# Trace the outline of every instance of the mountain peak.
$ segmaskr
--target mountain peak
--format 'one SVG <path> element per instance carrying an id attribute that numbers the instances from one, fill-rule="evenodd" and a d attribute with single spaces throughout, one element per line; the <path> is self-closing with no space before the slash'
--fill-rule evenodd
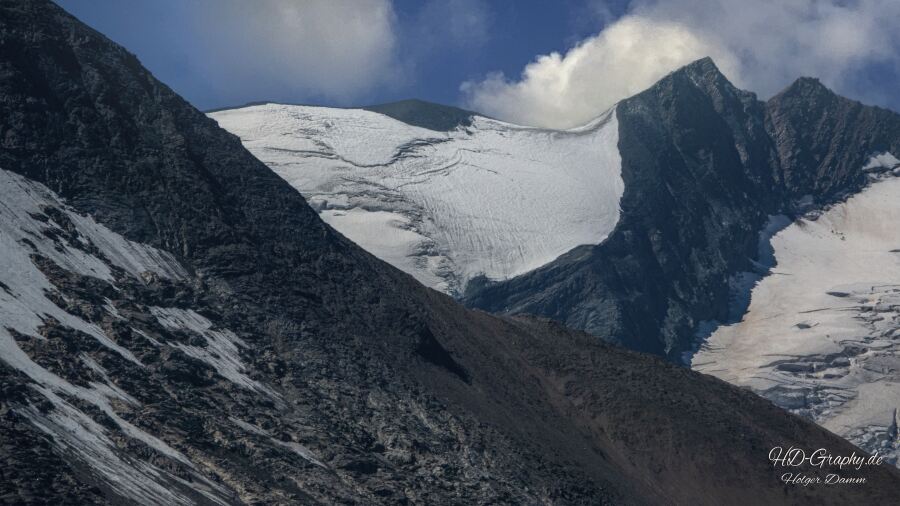
<path id="1" fill-rule="evenodd" d="M 362 107 L 362 109 L 383 114 L 405 123 L 415 126 L 437 131 L 449 131 L 461 126 L 467 126 L 471 124 L 471 118 L 478 113 L 459 108 L 425 101 L 418 99 L 408 99 L 399 101 Z"/>
<path id="2" fill-rule="evenodd" d="M 703 74 L 708 74 L 712 73 L 721 74 L 721 73 L 711 57 L 706 56 L 683 66 L 680 70 L 690 73 Z"/>
<path id="3" fill-rule="evenodd" d="M 685 65 L 663 77 L 643 93 L 631 98 L 637 98 L 645 93 L 674 100 L 688 104 L 692 97 L 696 97 L 697 92 L 712 100 L 716 108 L 721 110 L 728 103 L 740 110 L 750 106 L 758 100 L 754 93 L 736 88 L 719 69 L 711 57 L 704 57 Z"/>
<path id="4" fill-rule="evenodd" d="M 668 94 L 675 90 L 683 90 L 687 88 L 695 88 L 700 90 L 707 96 L 741 96 L 742 99 L 746 98 L 755 99 L 755 94 L 737 89 L 719 69 L 711 57 L 706 56 L 681 67 L 665 76 L 647 90 L 656 90 L 651 93 Z"/>
<path id="5" fill-rule="evenodd" d="M 776 96 L 775 98 L 780 98 L 791 97 L 798 98 L 802 97 L 807 99 L 814 98 L 834 98 L 838 96 L 830 89 L 823 84 L 818 78 L 810 77 L 800 77 Z"/>
<path id="6" fill-rule="evenodd" d="M 711 89 L 723 89 L 738 90 L 720 70 L 711 58 L 707 56 L 686 65 L 673 73 L 686 76 L 695 85 L 708 91 Z"/>

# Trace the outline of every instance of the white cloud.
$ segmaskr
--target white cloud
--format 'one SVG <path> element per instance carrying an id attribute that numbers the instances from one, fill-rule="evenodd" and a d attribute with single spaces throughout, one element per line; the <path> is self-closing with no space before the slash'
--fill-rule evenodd
<path id="1" fill-rule="evenodd" d="M 744 84 L 764 97 L 773 94 L 801 75 L 819 77 L 828 85 L 848 93 L 859 93 L 865 90 L 845 89 L 856 71 L 873 63 L 896 65 L 900 62 L 900 33 L 896 30 L 900 21 L 900 3 L 895 0 L 761 0 L 750 2 L 735 0 L 720 1 L 704 0 L 677 0 L 673 2 L 644 2 L 637 10 L 655 19 L 666 19 L 681 22 L 725 50 L 739 57 Z"/>
<path id="2" fill-rule="evenodd" d="M 853 89 L 854 73 L 872 64 L 888 65 L 900 70 L 900 32 L 895 27 L 900 21 L 900 2 L 893 0 L 690 0 L 637 0 L 628 15 L 614 22 L 562 55 L 555 53 L 538 57 L 526 67 L 518 79 L 511 80 L 499 74 L 492 74 L 480 81 L 464 83 L 461 88 L 468 106 L 490 115 L 520 123 L 552 127 L 574 126 L 586 122 L 619 100 L 642 90 L 667 73 L 692 60 L 711 55 L 722 71 L 736 84 L 768 97 L 800 75 L 818 76 L 828 85 L 858 98 L 866 98 L 867 89 Z"/>
<path id="3" fill-rule="evenodd" d="M 221 93 L 237 97 L 246 95 L 251 90 L 259 98 L 271 98 L 304 96 L 349 101 L 379 85 L 390 84 L 403 71 L 395 56 L 396 37 L 395 32 L 396 18 L 390 0 L 264 0 L 256 1 L 232 0 L 208 0 L 210 4 L 200 12 L 216 13 L 197 21 L 197 27 L 207 47 L 202 53 L 209 58 L 197 63 Z"/>
<path id="4" fill-rule="evenodd" d="M 733 72 L 733 58 L 681 25 L 673 23 L 658 22 L 637 16 L 626 16 L 596 35 L 583 41 L 563 55 L 556 53 L 540 56 L 526 67 L 518 81 L 507 80 L 502 74 L 492 74 L 482 81 L 463 83 L 462 89 L 469 107 L 489 115 L 518 123 L 556 128 L 576 126 L 588 122 L 617 101 L 643 90 L 671 70 L 714 52 L 719 67 Z"/>

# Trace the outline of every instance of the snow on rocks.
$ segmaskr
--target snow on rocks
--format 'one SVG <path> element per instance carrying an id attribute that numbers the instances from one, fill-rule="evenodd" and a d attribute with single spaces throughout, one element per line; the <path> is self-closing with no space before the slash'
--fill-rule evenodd
<path id="1" fill-rule="evenodd" d="M 900 161 L 892 154 L 888 152 L 873 154 L 864 166 L 863 169 L 864 172 L 884 172 L 900 168 Z"/>
<path id="2" fill-rule="evenodd" d="M 185 353 L 210 365 L 223 377 L 243 387 L 272 395 L 276 395 L 273 391 L 248 377 L 245 372 L 245 367 L 240 356 L 240 348 L 248 347 L 241 339 L 228 329 L 215 329 L 211 321 L 190 309 L 152 307 L 149 309 L 162 326 L 170 330 L 186 331 L 196 333 L 205 339 L 206 345 L 202 347 L 178 343 L 170 344 Z"/>
<path id="3" fill-rule="evenodd" d="M 137 400 L 110 381 L 106 370 L 88 354 L 82 353 L 69 358 L 93 373 L 90 377 L 103 380 L 76 384 L 37 363 L 20 345 L 19 338 L 47 342 L 39 330 L 49 323 L 88 335 L 134 368 L 144 367 L 132 352 L 109 338 L 100 327 L 58 306 L 64 297 L 36 264 L 35 258 L 42 256 L 66 271 L 103 280 L 115 286 L 117 274 L 138 278 L 148 273 L 164 278 L 178 279 L 186 275 L 185 269 L 168 253 L 127 240 L 86 216 L 75 213 L 47 188 L 12 172 L 0 169 L 0 361 L 29 378 L 31 390 L 44 399 L 52 408 L 31 403 L 14 409 L 49 436 L 59 450 L 82 464 L 103 483 L 118 494 L 144 504 L 194 504 L 198 493 L 211 502 L 224 504 L 225 489 L 205 478 L 184 455 L 161 440 L 122 418 L 115 406 L 138 406 Z M 193 471 L 193 481 L 189 483 L 147 461 L 137 460 L 122 453 L 112 437 L 113 432 L 149 447 L 155 452 Z M 84 409 L 102 414 L 112 426 L 97 423 Z M 122 318 L 109 299 L 105 299 L 104 310 L 116 318 Z"/>
<path id="4" fill-rule="evenodd" d="M 506 279 L 540 267 L 578 245 L 602 243 L 619 219 L 619 201 L 624 190 L 618 144 L 618 127 L 614 108 L 584 127 L 563 131 L 521 127 L 482 117 L 474 116 L 472 125 L 443 133 L 411 126 L 378 113 L 361 110 L 268 104 L 211 113 L 221 126 L 239 136 L 251 152 L 302 193 L 328 224 L 373 254 L 416 277 L 422 283 L 453 295 L 461 295 L 468 280 L 482 275 L 492 280 Z"/>
<path id="5" fill-rule="evenodd" d="M 858 194 L 814 217 L 801 219 L 776 234 L 771 241 L 777 265 L 753 289 L 748 311 L 738 323 L 719 326 L 693 356 L 691 368 L 739 385 L 747 386 L 783 407 L 810 418 L 870 452 L 877 451 L 896 464 L 900 464 L 900 441 L 897 437 L 895 411 L 900 405 L 900 256 L 896 252 L 900 246 L 900 178 L 882 178 Z"/>
<path id="6" fill-rule="evenodd" d="M 37 335 L 37 328 L 50 317 L 66 326 L 85 333 L 140 367 L 139 362 L 130 351 L 114 343 L 98 327 L 64 311 L 46 296 L 54 287 L 31 260 L 31 255 L 38 254 L 48 258 L 64 269 L 83 275 L 96 277 L 108 281 L 114 281 L 109 265 L 90 252 L 89 242 L 99 237 L 106 251 L 116 250 L 117 254 L 109 257 L 115 265 L 135 274 L 141 271 L 152 271 L 162 276 L 167 276 L 176 272 L 174 259 L 149 247 L 127 241 L 87 217 L 80 216 L 68 209 L 46 188 L 11 172 L 0 169 L 0 284 L 0 320 L 4 329 L 12 329 L 23 334 Z M 71 220 L 79 234 L 68 239 L 57 232 L 66 225 L 55 221 Z M 148 263 L 149 258 L 164 259 L 162 263 Z M 4 353 L 4 359 L 12 359 L 13 354 Z M 8 334 L 8 331 L 0 329 L 0 334 Z M 56 216 L 56 220 L 46 213 Z"/>
<path id="7" fill-rule="evenodd" d="M 292 441 L 283 441 L 272 436 L 271 432 L 234 417 L 230 417 L 230 421 L 243 430 L 265 438 L 272 444 L 286 448 L 292 451 L 305 460 L 326 470 L 327 466 L 318 459 L 315 456 L 310 450 L 303 445 Z"/>

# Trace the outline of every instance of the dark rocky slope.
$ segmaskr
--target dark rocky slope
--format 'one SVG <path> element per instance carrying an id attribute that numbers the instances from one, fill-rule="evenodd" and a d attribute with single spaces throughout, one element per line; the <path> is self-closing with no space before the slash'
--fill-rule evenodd
<path id="1" fill-rule="evenodd" d="M 578 248 L 541 268 L 505 282 L 469 284 L 464 303 L 494 312 L 527 313 L 549 317 L 631 348 L 667 356 L 676 361 L 692 347 L 698 323 L 705 320 L 727 321 L 730 275 L 752 269 L 751 261 L 756 256 L 758 236 L 769 214 L 792 213 L 795 200 L 811 194 L 821 206 L 862 188 L 867 178 L 861 169 L 872 152 L 900 151 L 900 115 L 839 97 L 813 79 L 803 78 L 764 104 L 754 94 L 734 88 L 707 57 L 674 72 L 644 92 L 621 102 L 617 109 L 625 193 L 621 201 L 622 215 L 616 229 L 603 244 Z"/>
<path id="2" fill-rule="evenodd" d="M 821 428 L 786 413 L 750 393 L 653 358 L 620 349 L 546 321 L 498 317 L 466 309 L 372 257 L 323 224 L 300 195 L 242 148 L 240 142 L 152 77 L 133 56 L 45 0 L 1 0 L 0 5 L 0 170 L 12 171 L 61 195 L 73 210 L 51 200 L 26 220 L 42 232 L 19 242 L 51 287 L 43 295 L 67 314 L 95 325 L 120 352 L 57 319 L 45 317 L 34 336 L 4 330 L 29 360 L 74 386 L 122 391 L 133 400 L 109 403 L 109 411 L 24 374 L 16 354 L 0 356 L 0 498 L 7 503 L 95 504 L 166 501 L 124 494 L 108 476 L 127 471 L 152 480 L 186 503 L 307 504 L 887 504 L 900 502 L 900 472 L 887 466 L 863 470 L 865 486 L 783 486 L 766 456 L 773 445 L 825 448 L 847 455 L 855 448 Z M 170 252 L 181 266 L 178 275 L 130 274 L 117 266 L 112 245 L 91 240 L 75 213 L 88 214 L 123 236 Z M 48 431 L 46 423 L 66 424 L 77 418 L 111 441 L 106 470 L 60 439 L 72 433 Z M 227 330 L 246 344 L 238 352 L 245 384 L 213 367 L 224 349 L 209 351 Z M 110 266 L 111 280 L 80 274 L 52 260 L 48 244 L 56 253 L 94 256 Z M 159 316 L 160 307 L 210 325 L 174 326 Z M 10 227 L 26 225 L 5 211 L 0 216 Z M 16 297 L 16 289 L 3 285 L 0 296 Z"/>

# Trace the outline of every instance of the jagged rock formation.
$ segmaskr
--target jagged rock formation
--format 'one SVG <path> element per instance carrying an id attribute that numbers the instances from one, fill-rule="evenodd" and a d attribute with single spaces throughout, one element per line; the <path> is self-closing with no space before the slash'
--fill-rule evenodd
<path id="1" fill-rule="evenodd" d="M 814 78 L 801 78 L 766 103 L 766 125 L 777 151 L 777 166 L 780 173 L 781 193 L 793 198 L 805 195 L 811 195 L 826 202 L 844 196 L 861 188 L 866 183 L 866 173 L 860 170 L 868 161 L 870 154 L 900 151 L 900 119 L 895 112 L 878 107 L 868 106 L 836 95 Z"/>
<path id="2" fill-rule="evenodd" d="M 796 201 L 808 195 L 821 206 L 859 190 L 867 180 L 862 168 L 872 153 L 900 151 L 900 115 L 837 96 L 814 79 L 802 78 L 765 103 L 731 85 L 707 58 L 676 71 L 646 91 L 623 101 L 617 107 L 620 129 L 619 142 L 625 191 L 621 201 L 622 215 L 615 231 L 601 245 L 580 247 L 539 269 L 506 281 L 470 285 L 464 300 L 469 305 L 497 312 L 544 315 L 634 349 L 665 355 L 676 362 L 692 347 L 699 322 L 706 320 L 726 321 L 729 308 L 729 280 L 736 273 L 750 270 L 757 253 L 758 232 L 764 228 L 768 215 L 794 212 Z"/>
<path id="3" fill-rule="evenodd" d="M 1 0 L 0 5 L 0 239 L 9 269 L 0 269 L 0 334 L 3 346 L 0 358 L 0 498 L 9 503 L 426 504 L 798 504 L 897 503 L 900 472 L 886 466 L 841 473 L 868 478 L 864 487 L 785 487 L 766 458 L 771 446 L 825 447 L 840 455 L 856 449 L 821 428 L 786 413 L 753 394 L 651 357 L 622 350 L 548 321 L 498 317 L 466 309 L 371 256 L 326 226 L 298 193 L 241 147 L 241 143 L 152 77 L 133 56 L 45 0 Z"/>

